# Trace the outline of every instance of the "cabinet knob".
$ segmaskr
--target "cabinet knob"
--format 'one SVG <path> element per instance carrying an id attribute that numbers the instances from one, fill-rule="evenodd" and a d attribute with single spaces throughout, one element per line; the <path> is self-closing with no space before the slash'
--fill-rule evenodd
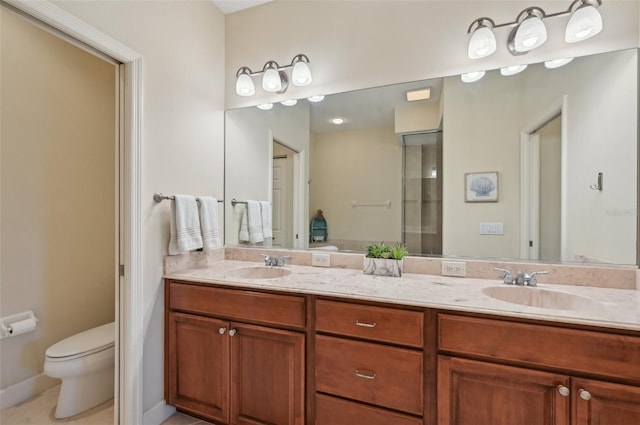
<path id="1" fill-rule="evenodd" d="M 237 332 L 237 330 L 235 329 L 231 329 L 230 331 L 229 329 L 229 334 L 230 336 L 234 336 Z"/>
<path id="2" fill-rule="evenodd" d="M 591 398 L 592 397 L 589 391 L 583 389 L 579 389 L 578 391 L 579 397 L 586 401 L 589 401 Z"/>
<path id="3" fill-rule="evenodd" d="M 361 371 L 360 369 L 356 369 L 355 371 L 355 375 L 358 377 L 366 379 L 372 380 L 376 378 L 376 373 L 372 371 Z"/>
<path id="4" fill-rule="evenodd" d="M 558 385 L 557 387 L 559 394 L 566 397 L 569 396 L 570 392 L 569 388 L 563 385 Z"/>
<path id="5" fill-rule="evenodd" d="M 223 335 L 226 331 L 226 327 L 220 327 L 218 331 L 220 335 Z"/>
<path id="6" fill-rule="evenodd" d="M 376 322 L 364 322 L 357 320 L 356 320 L 355 324 L 358 326 L 370 328 L 374 328 L 377 324 Z"/>

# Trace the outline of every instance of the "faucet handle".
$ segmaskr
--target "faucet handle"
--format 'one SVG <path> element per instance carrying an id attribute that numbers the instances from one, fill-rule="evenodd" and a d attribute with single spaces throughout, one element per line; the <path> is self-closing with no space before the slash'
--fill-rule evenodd
<path id="1" fill-rule="evenodd" d="M 527 282 L 528 286 L 536 287 L 537 285 L 537 280 L 536 276 L 539 275 L 543 274 L 547 274 L 550 272 L 546 271 L 537 271 L 539 272 L 535 272 L 531 273 Z"/>
<path id="2" fill-rule="evenodd" d="M 273 265 L 273 258 L 270 256 L 266 254 L 261 253 L 260 255 L 264 258 L 264 262 L 266 266 L 270 266 Z"/>
<path id="3" fill-rule="evenodd" d="M 494 268 L 494 271 L 502 272 L 503 274 L 502 279 L 503 277 L 503 283 L 506 284 L 511 285 L 515 283 L 515 278 L 511 273 L 509 270 L 500 268 Z"/>
<path id="4" fill-rule="evenodd" d="M 283 267 L 285 264 L 285 260 L 287 259 L 291 259 L 291 256 L 286 255 L 284 256 L 278 257 L 276 260 L 276 265 L 280 267 Z"/>

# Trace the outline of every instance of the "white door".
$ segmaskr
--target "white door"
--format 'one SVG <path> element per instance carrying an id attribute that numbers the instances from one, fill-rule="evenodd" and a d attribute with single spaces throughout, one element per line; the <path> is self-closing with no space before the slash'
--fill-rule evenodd
<path id="1" fill-rule="evenodd" d="M 285 154 L 275 154 L 273 160 L 273 177 L 272 196 L 273 206 L 272 210 L 273 242 L 273 247 L 293 248 L 293 206 L 292 185 L 293 156 L 290 152 Z M 274 153 L 276 145 L 278 145 L 279 150 L 286 149 L 281 145 L 274 143 Z"/>

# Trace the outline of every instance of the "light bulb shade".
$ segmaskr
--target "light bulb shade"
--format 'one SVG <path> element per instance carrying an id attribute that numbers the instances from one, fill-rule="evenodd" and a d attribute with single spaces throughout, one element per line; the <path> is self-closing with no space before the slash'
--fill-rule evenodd
<path id="1" fill-rule="evenodd" d="M 236 87 L 236 93 L 240 96 L 251 96 L 255 94 L 255 86 L 253 81 L 250 75 L 246 72 L 242 72 L 237 76 Z"/>
<path id="2" fill-rule="evenodd" d="M 588 39 L 596 35 L 601 32 L 603 27 L 602 18 L 599 12 L 594 6 L 585 3 L 573 12 L 567 24 L 565 32 L 565 41 L 568 43 L 573 43 Z"/>
<path id="3" fill-rule="evenodd" d="M 510 66 L 501 68 L 500 71 L 501 75 L 506 76 L 510 76 L 515 75 L 523 71 L 527 68 L 527 65 L 517 65 L 515 66 Z"/>
<path id="4" fill-rule="evenodd" d="M 258 106 L 256 107 L 262 110 L 270 110 L 273 108 L 273 104 L 271 103 L 266 103 L 264 104 L 255 105 Z"/>
<path id="5" fill-rule="evenodd" d="M 263 89 L 268 92 L 272 92 L 274 93 L 279 92 L 283 89 L 280 73 L 277 68 L 277 64 L 274 62 L 268 62 L 265 66 L 262 82 Z"/>
<path id="6" fill-rule="evenodd" d="M 470 83 L 475 82 L 479 80 L 484 77 L 485 73 L 485 71 L 476 71 L 467 73 L 461 75 L 461 80 L 466 83 Z"/>
<path id="7" fill-rule="evenodd" d="M 496 51 L 496 39 L 492 29 L 487 26 L 480 24 L 471 35 L 468 46 L 468 57 L 471 59 L 477 59 L 487 57 Z"/>
<path id="8" fill-rule="evenodd" d="M 309 101 L 313 103 L 321 102 L 326 97 L 323 95 L 316 95 L 307 98 L 308 100 Z"/>
<path id="9" fill-rule="evenodd" d="M 541 18 L 533 14 L 531 14 L 526 18 L 510 33 L 508 43 L 510 50 L 515 54 L 521 54 L 534 49 L 543 44 L 547 38 L 547 34 L 546 27 Z"/>
<path id="10" fill-rule="evenodd" d="M 295 99 L 290 99 L 280 102 L 280 103 L 285 106 L 293 106 L 297 104 L 297 100 Z"/>
<path id="11" fill-rule="evenodd" d="M 291 77 L 291 81 L 293 85 L 300 86 L 305 86 L 311 84 L 312 80 L 312 77 L 310 69 L 307 63 L 301 60 L 294 62 Z"/>
<path id="12" fill-rule="evenodd" d="M 546 61 L 544 62 L 544 66 L 548 69 L 553 69 L 561 67 L 569 63 L 574 59 L 572 58 L 561 58 L 563 59 L 558 59 Z"/>

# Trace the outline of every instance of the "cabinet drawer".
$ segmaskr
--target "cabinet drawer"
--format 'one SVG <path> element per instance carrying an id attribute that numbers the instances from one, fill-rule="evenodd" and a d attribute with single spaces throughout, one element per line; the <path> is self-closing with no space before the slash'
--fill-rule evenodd
<path id="1" fill-rule="evenodd" d="M 420 415 L 423 411 L 423 354 L 419 351 L 345 339 L 321 335 L 316 335 L 316 387 L 318 391 L 378 405 Z"/>
<path id="2" fill-rule="evenodd" d="M 357 337 L 415 347 L 423 347 L 423 313 L 383 307 L 379 307 L 323 300 L 317 300 L 316 305 L 316 330 L 336 334 Z"/>
<path id="3" fill-rule="evenodd" d="M 305 327 L 305 298 L 301 297 L 222 288 L 181 283 L 176 281 L 169 281 L 169 308 L 189 312 L 214 315 L 225 318 L 269 324 L 297 327 Z"/>
<path id="4" fill-rule="evenodd" d="M 446 351 L 517 362 L 597 375 L 640 381 L 640 337 L 610 334 L 593 331 L 572 329 L 534 324 L 514 323 L 508 321 L 440 314 L 438 318 L 439 335 L 438 340 L 438 349 Z"/>
<path id="5" fill-rule="evenodd" d="M 357 403 L 321 394 L 316 394 L 316 425 L 355 425 L 359 424 L 374 425 L 422 425 L 423 421 L 420 419 Z"/>

